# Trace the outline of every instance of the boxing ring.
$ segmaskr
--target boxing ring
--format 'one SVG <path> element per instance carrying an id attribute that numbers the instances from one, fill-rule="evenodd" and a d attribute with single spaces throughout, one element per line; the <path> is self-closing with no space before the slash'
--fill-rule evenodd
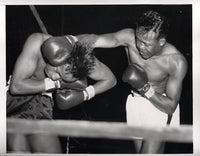
<path id="1" fill-rule="evenodd" d="M 182 142 L 189 143 L 193 142 L 193 125 L 182 125 L 178 127 L 166 126 L 168 127 L 148 127 L 144 126 L 140 127 L 135 127 L 129 126 L 125 123 L 119 122 L 102 122 L 70 120 L 35 120 L 33 121 L 29 120 L 11 119 L 7 119 L 7 133 L 15 133 L 28 134 L 39 133 L 54 134 L 60 136 L 69 136 L 80 137 L 97 138 L 120 139 L 135 139 L 142 136 L 145 140 L 151 139 L 167 141 L 172 142 Z M 48 34 L 48 32 L 36 9 L 34 5 L 30 5 L 29 7 L 38 24 L 40 28 L 43 33 Z"/>
<path id="2" fill-rule="evenodd" d="M 119 139 L 120 140 L 131 140 L 139 138 L 137 137 L 142 137 L 147 140 L 160 140 L 169 142 L 188 143 L 193 143 L 193 125 L 182 125 L 178 127 L 167 126 L 163 127 L 151 127 L 143 126 L 139 127 L 133 126 L 129 126 L 124 122 L 107 122 L 99 121 L 93 122 L 95 121 L 63 120 L 31 120 L 15 119 L 7 118 L 7 133 L 20 134 L 50 134 L 60 136 L 82 137 L 91 138 Z M 33 6 L 29 6 L 38 23 L 43 33 L 49 34 L 48 33 L 37 12 Z"/>
<path id="3" fill-rule="evenodd" d="M 137 127 L 129 126 L 125 123 L 121 122 L 104 122 L 100 121 L 96 122 L 92 121 L 64 120 L 33 120 L 15 119 L 11 119 L 7 118 L 7 133 L 30 134 L 49 134 L 61 136 L 85 137 L 92 138 L 96 138 L 119 139 L 126 139 L 128 140 L 137 139 L 137 137 L 142 137 L 147 140 L 151 139 L 167 141 L 172 142 L 182 142 L 189 143 L 193 141 L 193 127 L 190 125 L 182 125 L 178 127 L 166 126 L 168 127 L 145 127 L 147 126 Z"/>

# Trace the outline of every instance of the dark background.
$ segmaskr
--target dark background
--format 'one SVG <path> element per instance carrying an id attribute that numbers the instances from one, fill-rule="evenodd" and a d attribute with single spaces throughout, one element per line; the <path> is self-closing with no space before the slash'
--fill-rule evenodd
<path id="1" fill-rule="evenodd" d="M 61 35 L 70 34 L 75 35 L 85 33 L 95 33 L 97 34 L 113 32 L 121 29 L 134 27 L 134 21 L 143 11 L 153 9 L 158 11 L 166 16 L 169 20 L 171 26 L 169 32 L 168 41 L 177 47 L 181 51 L 188 61 L 188 71 L 184 80 L 182 93 L 180 101 L 181 113 L 181 124 L 192 124 L 192 41 L 192 5 L 75 5 L 57 5 L 39 6 L 35 5 L 36 8 L 49 34 L 56 36 Z M 55 119 L 67 119 L 101 121 L 126 122 L 125 109 L 126 98 L 130 91 L 129 86 L 121 82 L 122 73 L 127 65 L 127 58 L 123 47 L 117 47 L 119 48 L 101 49 L 95 49 L 96 56 L 110 68 L 116 76 L 118 80 L 117 85 L 109 91 L 97 96 L 91 100 L 69 110 L 61 111 L 55 107 L 54 111 Z M 32 33 L 37 32 L 42 32 L 36 20 L 28 6 L 23 6 L 11 5 L 6 7 L 6 74 L 7 78 L 12 73 L 15 62 L 22 49 L 24 43 L 27 37 Z M 69 145 L 69 153 L 135 153 L 134 146 L 132 141 L 119 140 L 99 139 L 76 138 L 70 137 L 68 141 Z M 193 143 L 174 143 L 168 142 L 166 148 L 165 153 L 193 153 Z M 61 138 L 64 153 L 66 148 L 66 138 Z"/>

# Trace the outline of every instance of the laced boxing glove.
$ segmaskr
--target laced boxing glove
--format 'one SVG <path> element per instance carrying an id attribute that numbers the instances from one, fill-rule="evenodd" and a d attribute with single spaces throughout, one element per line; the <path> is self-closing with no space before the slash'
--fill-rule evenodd
<path id="1" fill-rule="evenodd" d="M 141 95 L 147 98 L 149 98 L 153 96 L 155 92 L 151 85 L 148 83 L 148 79 L 147 75 L 145 71 L 142 67 L 137 64 L 132 64 L 128 66 L 125 70 L 123 74 L 122 80 L 130 85 L 131 85 L 131 87 L 136 89 Z"/>
<path id="2" fill-rule="evenodd" d="M 54 66 L 59 66 L 65 63 L 69 56 L 71 52 L 76 41 L 71 35 L 67 35 L 69 36 L 64 36 L 52 37 L 48 38 L 42 45 L 41 47 L 41 51 L 43 56 L 47 62 Z"/>
<path id="3" fill-rule="evenodd" d="M 88 86 L 88 87 L 81 91 L 82 90 L 77 91 L 79 90 L 67 89 L 57 90 L 56 95 L 56 102 L 59 109 L 65 110 L 73 107 L 79 104 L 80 104 L 85 101 L 90 99 L 95 96 L 94 88 L 92 86 Z"/>

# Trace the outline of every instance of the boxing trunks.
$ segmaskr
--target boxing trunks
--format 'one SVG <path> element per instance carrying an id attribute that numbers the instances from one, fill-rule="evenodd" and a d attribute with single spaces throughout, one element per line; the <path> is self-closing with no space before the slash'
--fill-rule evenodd
<path id="1" fill-rule="evenodd" d="M 171 126 L 179 126 L 180 124 L 180 111 L 179 104 L 178 104 L 176 109 L 172 116 L 169 116 L 165 113 L 156 108 L 149 100 L 134 92 L 131 93 L 133 94 L 128 95 L 126 103 L 126 112 L 127 124 L 133 126 L 149 126 L 153 127 L 160 126 L 165 126 L 168 124 Z"/>
<path id="2" fill-rule="evenodd" d="M 10 94 L 9 89 L 7 92 L 7 102 L 6 100 L 7 106 L 7 117 L 11 117 L 25 119 L 52 119 L 53 117 L 53 106 L 54 104 L 52 99 L 51 96 L 42 94 L 18 96 Z"/>

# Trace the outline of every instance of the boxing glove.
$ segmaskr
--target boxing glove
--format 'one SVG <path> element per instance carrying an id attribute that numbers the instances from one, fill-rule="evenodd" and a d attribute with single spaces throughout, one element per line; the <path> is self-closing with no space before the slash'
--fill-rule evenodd
<path id="1" fill-rule="evenodd" d="M 148 82 L 148 78 L 146 73 L 144 69 L 140 66 L 137 64 L 132 64 L 128 66 L 125 70 L 123 74 L 122 80 L 130 85 L 131 87 L 136 89 L 142 96 L 147 96 L 145 97 L 149 98 L 154 95 L 154 90 Z"/>
<path id="2" fill-rule="evenodd" d="M 69 57 L 75 43 L 75 42 L 74 38 L 70 35 L 68 36 L 63 36 L 51 37 L 49 38 L 45 41 L 44 42 L 41 47 L 41 51 L 43 56 L 47 62 L 54 66 L 59 66 L 65 63 L 66 61 Z"/>
<path id="3" fill-rule="evenodd" d="M 57 90 L 56 95 L 56 103 L 59 109 L 66 110 L 84 102 L 84 96 L 83 91 L 79 91 L 70 89 L 63 89 L 61 90 Z"/>
<path id="4" fill-rule="evenodd" d="M 83 90 L 64 89 L 60 90 L 60 89 L 56 91 L 56 101 L 58 108 L 61 108 L 59 109 L 65 110 L 75 106 L 85 101 L 89 100 L 95 96 L 95 91 L 93 86 L 91 85 L 87 87 Z"/>

